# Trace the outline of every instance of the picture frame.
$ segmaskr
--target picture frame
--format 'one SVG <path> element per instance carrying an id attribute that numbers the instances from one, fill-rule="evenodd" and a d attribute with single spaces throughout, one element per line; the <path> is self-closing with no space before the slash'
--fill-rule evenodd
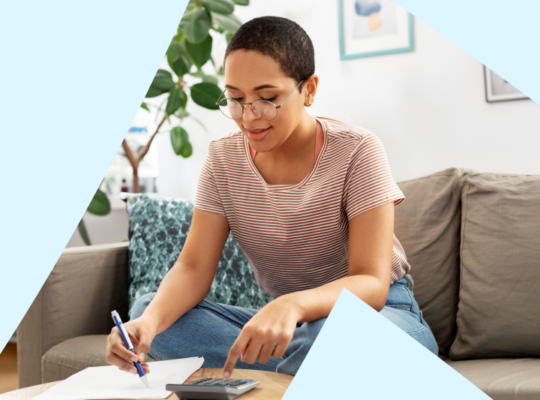
<path id="1" fill-rule="evenodd" d="M 530 98 L 525 95 L 493 71 L 488 68 L 484 65 L 483 68 L 484 72 L 485 92 L 485 96 L 486 102 L 491 103 L 496 102 L 516 100 L 526 100 Z"/>
<path id="2" fill-rule="evenodd" d="M 392 0 L 338 0 L 338 21 L 339 37 L 340 59 L 344 60 L 414 51 L 414 16 Z"/>

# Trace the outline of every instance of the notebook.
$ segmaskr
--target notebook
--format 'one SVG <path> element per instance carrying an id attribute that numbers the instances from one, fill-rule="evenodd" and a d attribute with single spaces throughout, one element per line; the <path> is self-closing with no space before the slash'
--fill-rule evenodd
<path id="1" fill-rule="evenodd" d="M 149 388 L 144 385 L 139 376 L 120 370 L 115 366 L 90 367 L 73 375 L 32 399 L 33 400 L 76 400 L 99 399 L 156 399 L 168 397 L 171 392 L 165 389 L 166 384 L 173 383 L 183 384 L 187 378 L 201 367 L 204 361 L 203 357 L 186 358 L 163 361 L 149 362 L 150 372 L 147 376 Z"/>

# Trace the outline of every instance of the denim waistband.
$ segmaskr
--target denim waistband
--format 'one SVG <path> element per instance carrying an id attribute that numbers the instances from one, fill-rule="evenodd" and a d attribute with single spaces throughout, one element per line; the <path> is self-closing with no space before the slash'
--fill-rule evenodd
<path id="1" fill-rule="evenodd" d="M 407 286 L 411 291 L 412 293 L 414 286 L 414 281 L 411 275 L 410 274 L 406 274 L 399 280 L 394 282 L 393 284 L 399 284 Z"/>

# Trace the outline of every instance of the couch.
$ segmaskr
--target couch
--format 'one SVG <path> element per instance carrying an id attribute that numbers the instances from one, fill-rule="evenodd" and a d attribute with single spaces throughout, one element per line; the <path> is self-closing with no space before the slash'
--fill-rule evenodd
<path id="1" fill-rule="evenodd" d="M 450 168 L 427 176 L 398 183 L 407 199 L 396 208 L 395 233 L 402 244 L 412 267 L 411 274 L 414 280 L 414 295 L 437 340 L 440 350 L 439 357 L 495 400 L 540 399 L 540 175 L 523 175 L 480 173 L 465 169 Z M 63 379 L 89 366 L 105 365 L 105 343 L 112 326 L 110 311 L 116 308 L 124 319 L 128 319 L 129 262 L 128 242 L 65 249 L 44 285 L 18 328 L 19 383 L 21 387 Z"/>

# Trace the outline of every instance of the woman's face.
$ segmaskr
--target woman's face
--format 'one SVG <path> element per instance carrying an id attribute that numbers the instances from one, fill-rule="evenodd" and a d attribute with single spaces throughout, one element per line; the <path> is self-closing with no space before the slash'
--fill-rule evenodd
<path id="1" fill-rule="evenodd" d="M 226 91 L 224 96 L 235 99 L 241 103 L 250 103 L 259 99 L 268 100 L 278 106 L 287 98 L 286 102 L 278 110 L 276 118 L 271 120 L 261 120 L 252 110 L 250 105 L 245 105 L 243 116 L 235 121 L 254 149 L 259 152 L 266 152 L 275 149 L 285 142 L 297 127 L 304 116 L 304 106 L 307 90 L 303 89 L 301 94 L 295 87 L 298 83 L 292 78 L 284 74 L 279 65 L 274 59 L 255 51 L 236 50 L 228 55 L 225 61 L 225 73 Z"/>

